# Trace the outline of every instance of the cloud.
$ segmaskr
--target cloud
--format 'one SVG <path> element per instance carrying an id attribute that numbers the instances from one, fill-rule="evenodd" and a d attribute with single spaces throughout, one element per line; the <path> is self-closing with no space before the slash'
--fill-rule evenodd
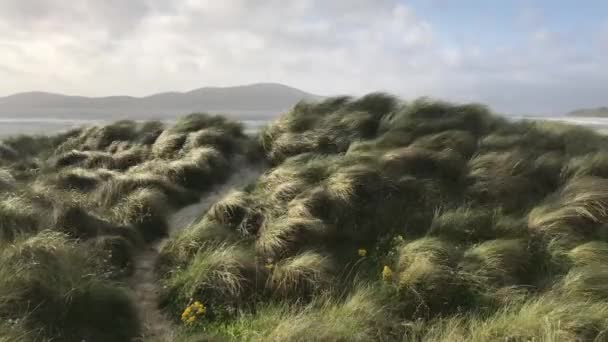
<path id="1" fill-rule="evenodd" d="M 304 0 L 298 1 L 270 0 L 262 2 L 251 0 L 180 0 L 169 2 L 158 0 L 86 0 L 75 2 L 31 0 L 5 0 L 0 3 L 0 74 L 5 81 L 0 83 L 0 94 L 37 89 L 87 95 L 127 94 L 142 95 L 169 90 L 186 90 L 208 85 L 228 85 L 266 81 L 282 82 L 320 94 L 363 93 L 375 90 L 386 90 L 408 98 L 427 95 L 456 100 L 486 101 L 501 110 L 524 111 L 533 108 L 552 108 L 553 104 L 537 103 L 526 92 L 539 92 L 543 99 L 559 93 L 559 89 L 572 90 L 567 81 L 573 77 L 583 84 L 599 84 L 608 78 L 600 72 L 605 64 L 590 51 L 573 46 L 569 41 L 544 25 L 540 13 L 530 10 L 519 19 L 526 21 L 530 36 L 516 44 L 498 47 L 464 45 L 458 42 L 446 42 L 431 22 L 418 15 L 413 8 L 397 0 Z M 518 95 L 525 99 L 517 103 L 503 100 Z"/>
<path id="2" fill-rule="evenodd" d="M 9 56 L 0 57 L 0 64 L 16 66 L 39 75 L 39 82 L 32 81 L 33 85 L 54 81 L 75 86 L 72 92 L 102 93 L 116 91 L 140 94 L 170 88 L 186 89 L 206 84 L 231 84 L 264 80 L 284 81 L 320 92 L 362 92 L 366 83 L 381 87 L 384 83 L 382 74 L 394 74 L 395 68 L 414 74 L 432 38 L 430 25 L 416 17 L 409 8 L 390 1 L 303 1 L 299 2 L 269 1 L 264 3 L 242 0 L 212 1 L 179 1 L 161 11 L 150 2 L 136 1 L 124 8 L 113 3 L 88 0 L 77 6 L 49 6 L 48 2 L 7 0 L 2 11 L 6 30 L 22 32 L 16 36 L 0 34 L 0 42 L 15 47 Z M 368 79 L 370 70 L 375 70 L 377 81 Z M 99 80 L 92 85 L 82 79 L 91 77 Z M 83 18 L 73 22 L 68 18 Z"/>
<path id="3" fill-rule="evenodd" d="M 3 22 L 11 24 L 14 30 L 25 33 L 34 32 L 49 32 L 66 31 L 78 29 L 105 31 L 114 36 L 118 36 L 136 29 L 136 25 L 141 19 L 150 14 L 155 10 L 163 9 L 161 1 L 135 0 L 124 1 L 120 0 L 103 0 L 58 1 L 40 0 L 9 0 L 0 2 L 0 17 Z"/>

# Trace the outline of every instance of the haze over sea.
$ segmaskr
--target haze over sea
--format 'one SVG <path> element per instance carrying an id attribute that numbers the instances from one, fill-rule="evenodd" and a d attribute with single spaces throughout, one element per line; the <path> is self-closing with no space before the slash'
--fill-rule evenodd
<path id="1" fill-rule="evenodd" d="M 513 116 L 512 118 L 515 120 L 540 120 L 555 121 L 573 124 L 582 126 L 590 128 L 596 130 L 601 133 L 608 134 L 608 118 L 596 117 L 578 117 L 559 115 L 561 116 Z"/>
<path id="2" fill-rule="evenodd" d="M 103 119 L 84 119 L 42 118 L 0 118 L 0 137 L 23 134 L 51 134 L 83 126 L 106 124 L 118 119 L 105 120 Z M 571 117 L 563 116 L 512 116 L 511 118 L 515 120 L 544 120 L 565 122 L 579 125 L 595 129 L 603 133 L 608 133 L 608 118 L 588 117 Z M 246 132 L 251 133 L 255 133 L 270 121 L 266 118 L 261 119 L 248 119 L 240 120 L 244 124 Z M 174 120 L 162 120 L 169 123 Z"/>
<path id="3" fill-rule="evenodd" d="M 52 134 L 83 126 L 106 124 L 117 120 L 89 119 L 64 119 L 42 118 L 29 118 L 25 119 L 13 118 L 0 118 L 0 138 L 14 135 L 25 134 L 30 134 L 34 135 L 41 134 Z M 269 121 L 265 119 L 257 120 L 247 119 L 245 120 L 240 120 L 244 125 L 246 133 L 255 133 Z M 175 120 L 162 120 L 169 123 Z"/>

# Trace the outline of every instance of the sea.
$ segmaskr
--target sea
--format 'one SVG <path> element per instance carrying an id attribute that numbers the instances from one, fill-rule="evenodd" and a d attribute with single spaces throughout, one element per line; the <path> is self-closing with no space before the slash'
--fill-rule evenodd
<path id="1" fill-rule="evenodd" d="M 556 116 L 514 116 L 509 119 L 516 120 L 521 120 L 544 121 L 551 121 L 567 123 L 581 126 L 589 128 L 599 132 L 603 134 L 608 134 L 608 118 L 592 117 L 588 117 Z"/>
<path id="2" fill-rule="evenodd" d="M 29 135 L 47 135 L 56 133 L 83 126 L 108 124 L 113 120 L 93 119 L 66 119 L 44 118 L 0 118 L 0 139 L 12 136 L 24 134 Z M 511 116 L 510 119 L 515 120 L 540 120 L 564 122 L 588 127 L 603 133 L 608 134 L 608 118 L 586 117 L 548 116 Z M 247 119 L 245 120 L 240 120 L 243 124 L 247 133 L 253 134 L 269 123 L 269 119 Z M 173 120 L 165 120 L 169 125 Z"/>
<path id="3" fill-rule="evenodd" d="M 48 135 L 65 131 L 83 126 L 102 125 L 110 123 L 115 120 L 91 119 L 65 119 L 43 118 L 29 118 L 25 119 L 15 118 L 0 118 L 0 139 L 17 135 Z M 253 134 L 257 132 L 269 122 L 268 120 L 256 120 L 248 119 L 246 120 L 240 120 L 243 124 L 246 133 Z M 165 120 L 170 125 L 174 120 Z"/>

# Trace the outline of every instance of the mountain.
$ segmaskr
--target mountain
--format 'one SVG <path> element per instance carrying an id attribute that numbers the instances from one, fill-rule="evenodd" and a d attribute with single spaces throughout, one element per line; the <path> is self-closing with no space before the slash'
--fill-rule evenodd
<path id="1" fill-rule="evenodd" d="M 243 119 L 271 118 L 288 109 L 301 100 L 315 100 L 321 97 L 285 85 L 273 83 L 259 83 L 248 85 L 229 87 L 207 87 L 185 92 L 167 92 L 144 97 L 116 96 L 104 97 L 94 97 L 72 96 L 41 92 L 34 92 L 22 93 L 0 98 L 0 118 L 67 118 L 90 119 L 114 119 L 119 118 L 142 119 L 167 119 L 193 112 L 219 112 Z"/>
<path id="2" fill-rule="evenodd" d="M 572 111 L 567 114 L 568 116 L 589 117 L 608 117 L 608 107 L 598 107 L 596 108 L 592 108 L 580 109 Z"/>

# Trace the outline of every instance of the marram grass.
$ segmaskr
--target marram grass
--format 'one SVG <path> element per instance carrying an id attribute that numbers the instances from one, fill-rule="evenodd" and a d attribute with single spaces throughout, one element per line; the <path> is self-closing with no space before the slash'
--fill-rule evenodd
<path id="1" fill-rule="evenodd" d="M 122 121 L 103 126 L 84 127 L 55 136 L 13 137 L 0 144 L 0 319 L 0 341 L 134 341 L 143 330 L 133 299 L 125 289 L 134 265 L 134 255 L 167 234 L 169 214 L 199 199 L 203 192 L 229 175 L 232 157 L 243 152 L 252 139 L 243 134 L 240 125 L 222 117 L 196 114 L 179 121 L 173 126 L 155 122 L 141 123 Z"/>
<path id="2" fill-rule="evenodd" d="M 544 122 L 511 122 L 495 115 L 482 105 L 448 103 L 425 98 L 407 102 L 376 92 L 360 98 L 343 97 L 299 103 L 261 131 L 254 140 L 243 133 L 241 124 L 219 116 L 192 113 L 173 124 L 120 122 L 104 126 L 82 128 L 51 137 L 17 137 L 4 140 L 0 152 L 0 341 L 130 341 L 139 335 L 142 327 L 124 287 L 136 251 L 168 234 L 167 216 L 196 200 L 234 170 L 233 156 L 266 162 L 272 167 L 245 189 L 235 189 L 200 213 L 200 219 L 173 235 L 164 243 L 156 269 L 162 299 L 159 305 L 173 324 L 177 341 L 608 341 L 608 182 L 608 138 L 583 128 Z"/>
<path id="3" fill-rule="evenodd" d="M 246 190 L 229 194 L 204 214 L 203 219 L 170 241 L 164 250 L 160 275 L 168 284 L 178 279 L 171 265 L 179 268 L 180 288 L 190 288 L 189 297 L 205 296 L 205 287 L 194 290 L 202 277 L 186 281 L 189 268 L 199 264 L 200 254 L 224 252 L 226 244 L 238 244 L 233 257 L 250 252 L 249 270 L 256 270 L 246 284 L 257 284 L 229 315 L 205 318 L 205 323 L 183 329 L 178 336 L 188 342 L 208 339 L 258 341 L 520 341 L 606 340 L 608 302 L 606 300 L 601 263 L 608 255 L 605 245 L 608 219 L 602 167 L 608 146 L 608 139 L 583 128 L 532 122 L 510 122 L 498 117 L 481 105 L 458 105 L 426 99 L 406 103 L 384 94 L 374 94 L 358 99 L 345 97 L 328 99 L 318 103 L 300 103 L 260 132 L 258 141 L 272 167 Z M 168 294 L 166 308 L 183 308 L 185 296 Z M 359 312 L 346 303 L 366 292 Z M 235 306 L 228 298 L 212 306 Z M 224 279 L 240 279 L 241 270 Z"/>

